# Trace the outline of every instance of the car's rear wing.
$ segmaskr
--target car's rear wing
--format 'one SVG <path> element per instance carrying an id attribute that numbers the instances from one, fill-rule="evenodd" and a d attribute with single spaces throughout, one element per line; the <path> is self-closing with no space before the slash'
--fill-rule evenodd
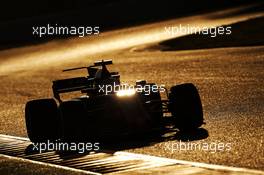
<path id="1" fill-rule="evenodd" d="M 109 72 L 106 67 L 106 65 L 112 64 L 112 60 L 101 60 L 103 61 L 98 61 L 94 63 L 95 64 L 87 67 L 79 67 L 62 70 L 65 72 L 66 71 L 71 71 L 81 69 L 87 69 L 88 73 L 88 77 L 80 77 L 65 79 L 53 81 L 53 86 L 52 86 L 54 98 L 61 102 L 60 95 L 62 93 L 72 92 L 75 91 L 81 91 L 81 92 L 90 94 L 95 93 L 94 90 L 99 87 L 94 87 L 103 84 L 112 84 L 114 83 L 119 84 L 120 82 L 120 76 L 118 72 Z M 101 65 L 101 68 L 97 68 L 100 67 Z"/>
<path id="2" fill-rule="evenodd" d="M 59 80 L 53 81 L 53 85 L 52 87 L 54 96 L 57 100 L 61 101 L 59 94 L 64 93 L 76 91 L 80 91 L 89 88 L 91 88 L 92 84 L 88 79 L 87 77 L 75 77 L 77 78 L 72 78 Z"/>

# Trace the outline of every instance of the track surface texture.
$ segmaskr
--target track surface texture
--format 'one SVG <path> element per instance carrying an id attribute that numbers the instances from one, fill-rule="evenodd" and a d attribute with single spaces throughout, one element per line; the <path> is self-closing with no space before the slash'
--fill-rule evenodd
<path id="1" fill-rule="evenodd" d="M 104 32 L 98 37 L 73 38 L 62 40 L 57 40 L 33 46 L 28 46 L 0 51 L 0 134 L 27 137 L 25 126 L 24 113 L 25 103 L 29 100 L 38 98 L 51 97 L 51 86 L 52 80 L 69 77 L 85 75 L 85 71 L 78 71 L 70 73 L 62 73 L 61 69 L 92 64 L 96 60 L 111 58 L 115 64 L 110 69 L 120 72 L 122 82 L 133 83 L 138 79 L 145 79 L 149 82 L 154 82 L 158 84 L 164 84 L 168 87 L 177 84 L 191 82 L 197 86 L 202 100 L 206 125 L 197 133 L 197 137 L 183 136 L 176 132 L 172 134 L 174 138 L 168 137 L 162 141 L 154 140 L 143 146 L 136 142 L 134 148 L 121 148 L 125 151 L 169 158 L 184 160 L 264 170 L 264 119 L 264 46 L 260 45 L 256 46 L 239 46 L 232 43 L 228 46 L 215 48 L 203 48 L 188 50 L 174 50 L 175 44 L 171 46 L 170 51 L 164 51 L 161 42 L 175 38 L 173 42 L 180 45 L 183 40 L 176 40 L 183 35 L 173 36 L 164 34 L 164 27 L 174 25 L 199 25 L 210 26 L 231 25 L 240 22 L 249 22 L 254 19 L 263 17 L 264 13 L 260 12 L 239 13 L 244 7 L 209 14 L 165 21 L 130 28 Z M 181 142 L 188 143 L 207 144 L 218 143 L 229 144 L 231 149 L 220 151 L 210 151 L 194 149 L 190 150 L 173 150 L 168 148 L 172 145 L 178 144 Z M 231 34 L 238 37 L 250 35 L 245 28 L 241 34 Z M 258 23 L 249 27 L 255 29 L 262 24 Z M 208 42 L 213 43 L 214 38 L 208 38 Z M 191 45 L 192 39 L 184 40 Z M 244 38 L 244 42 L 252 40 Z"/>

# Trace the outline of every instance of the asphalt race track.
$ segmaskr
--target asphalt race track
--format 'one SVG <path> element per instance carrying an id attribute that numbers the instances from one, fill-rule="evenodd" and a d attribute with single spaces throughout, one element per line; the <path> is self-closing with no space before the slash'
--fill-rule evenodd
<path id="1" fill-rule="evenodd" d="M 27 100 L 38 98 L 51 97 L 51 80 L 85 74 L 85 70 L 69 73 L 62 73 L 61 69 L 91 64 L 96 60 L 112 58 L 114 63 L 110 70 L 120 71 L 122 82 L 133 83 L 138 79 L 142 79 L 159 84 L 164 84 L 168 87 L 179 83 L 191 82 L 197 85 L 202 99 L 206 123 L 196 137 L 189 137 L 174 133 L 173 139 L 168 137 L 162 141 L 155 140 L 143 146 L 137 145 L 133 148 L 125 148 L 121 151 L 126 151 L 178 159 L 264 170 L 264 119 L 264 46 L 231 46 L 206 49 L 178 50 L 172 48 L 168 51 L 164 51 L 159 42 L 176 38 L 174 41 L 177 46 L 177 39 L 181 34 L 174 36 L 164 33 L 164 27 L 182 24 L 209 26 L 229 25 L 240 22 L 246 22 L 256 18 L 264 17 L 264 12 L 233 13 L 238 12 L 244 8 L 238 8 L 206 15 L 196 16 L 165 21 L 117 30 L 110 31 L 103 33 L 97 38 L 73 38 L 66 40 L 57 40 L 42 44 L 0 51 L 0 133 L 10 135 L 27 137 L 24 118 L 24 106 Z M 222 143 L 226 146 L 224 150 L 220 151 L 213 148 L 209 150 L 186 150 L 172 149 L 173 145 L 179 144 L 180 140 L 187 144 L 189 139 L 193 143 L 215 145 L 214 143 Z M 192 44 L 191 39 L 184 42 Z"/>

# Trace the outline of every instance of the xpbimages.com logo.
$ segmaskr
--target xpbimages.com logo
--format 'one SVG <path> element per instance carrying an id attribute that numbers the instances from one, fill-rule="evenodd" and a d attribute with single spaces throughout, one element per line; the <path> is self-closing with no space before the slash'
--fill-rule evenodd
<path id="1" fill-rule="evenodd" d="M 113 92 L 117 94 L 117 95 L 121 95 L 124 93 L 130 93 L 128 94 L 137 93 L 143 93 L 146 95 L 150 95 L 151 93 L 164 92 L 166 91 L 165 86 L 165 85 L 161 84 L 163 85 L 149 84 L 141 85 L 139 84 L 135 86 L 135 85 L 124 84 L 120 84 L 112 83 L 114 84 L 110 84 L 104 85 L 105 84 L 99 85 L 99 93 L 102 93 L 107 95 L 113 93 Z"/>
<path id="2" fill-rule="evenodd" d="M 222 26 L 214 27 L 202 26 L 198 26 L 188 25 L 190 24 L 185 25 L 179 24 L 181 25 L 169 26 L 165 26 L 164 29 L 165 34 L 174 36 L 183 35 L 197 34 L 208 35 L 213 38 L 218 36 L 219 35 L 230 35 L 232 32 L 232 27 L 230 26 Z"/>
<path id="3" fill-rule="evenodd" d="M 168 151 L 172 153 L 176 152 L 187 151 L 207 151 L 211 153 L 221 152 L 226 151 L 230 151 L 232 148 L 232 144 L 230 143 L 226 143 L 219 141 L 209 143 L 207 142 L 201 142 L 197 143 L 193 142 L 182 142 L 181 140 L 178 142 L 173 142 L 165 143 L 165 151 Z"/>
<path id="4" fill-rule="evenodd" d="M 45 26 L 33 26 L 32 29 L 32 34 L 35 36 L 41 37 L 49 35 L 60 35 L 64 36 L 71 35 L 76 36 L 83 37 L 87 35 L 97 35 L 100 33 L 100 29 L 99 26 L 60 26 L 57 24 L 54 25 L 48 24 Z"/>
<path id="5" fill-rule="evenodd" d="M 40 153 L 47 151 L 72 151 L 80 153 L 83 153 L 87 151 L 97 151 L 100 149 L 99 144 L 98 142 L 93 143 L 89 142 L 84 143 L 82 142 L 74 143 L 76 142 L 69 142 L 71 143 L 65 142 L 50 142 L 48 139 L 47 142 L 43 142 L 33 143 L 32 151 L 36 151 Z"/>

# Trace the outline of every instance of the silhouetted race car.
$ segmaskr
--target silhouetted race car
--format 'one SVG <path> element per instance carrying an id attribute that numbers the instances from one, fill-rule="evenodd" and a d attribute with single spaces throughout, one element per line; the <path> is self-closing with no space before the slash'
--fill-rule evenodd
<path id="1" fill-rule="evenodd" d="M 106 65 L 112 64 L 111 60 L 103 60 L 94 63 L 94 65 L 86 67 L 81 67 L 64 70 L 69 71 L 79 69 L 87 69 L 88 73 L 88 77 L 78 77 L 53 81 L 53 90 L 54 98 L 32 100 L 27 103 L 25 109 L 25 116 L 28 136 L 32 142 L 42 142 L 48 140 L 52 141 L 57 140 L 72 141 L 76 142 L 81 141 L 93 141 L 110 140 L 114 138 L 123 138 L 132 135 L 148 135 L 148 133 L 165 130 L 167 125 L 182 130 L 194 130 L 200 127 L 203 123 L 203 114 L 201 101 L 197 89 L 193 84 L 189 83 L 178 85 L 171 87 L 169 91 L 162 87 L 162 88 L 153 83 L 148 83 L 144 80 L 137 81 L 135 85 L 127 87 L 120 84 L 120 76 L 118 72 L 108 72 Z M 63 101 L 59 95 L 63 93 L 73 92 L 74 91 L 79 91 L 85 95 Z M 161 99 L 161 91 L 164 91 L 167 97 L 166 101 Z"/>

